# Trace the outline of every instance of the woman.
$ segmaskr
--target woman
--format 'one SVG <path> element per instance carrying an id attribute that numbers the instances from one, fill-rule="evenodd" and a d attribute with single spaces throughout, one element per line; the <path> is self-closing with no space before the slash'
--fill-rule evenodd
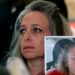
<path id="1" fill-rule="evenodd" d="M 65 47 L 61 52 L 59 56 L 57 65 L 57 69 L 64 73 L 66 75 L 75 75 L 75 42 L 72 40 L 68 40 L 71 42 L 67 45 L 66 43 Z"/>
<path id="2" fill-rule="evenodd" d="M 11 45 L 10 50 L 13 51 L 9 54 L 12 56 L 9 57 L 6 65 L 8 70 L 10 71 L 12 75 L 25 75 L 23 74 L 28 75 L 44 75 L 44 36 L 46 36 L 51 35 L 49 36 L 56 35 L 71 35 L 70 29 L 69 28 L 66 24 L 65 18 L 63 16 L 59 11 L 59 10 L 54 3 L 49 2 L 45 1 L 35 1 L 31 3 L 20 13 L 20 14 L 17 19 L 16 23 L 15 24 L 15 28 L 13 36 Z M 23 72 L 22 70 L 20 70 L 19 66 L 23 68 Z M 13 69 L 16 68 L 15 70 Z"/>
<path id="3" fill-rule="evenodd" d="M 52 68 L 56 67 L 56 66 L 58 59 L 60 52 L 61 54 L 62 49 L 64 49 L 67 44 L 69 46 L 71 42 L 70 39 L 66 38 L 64 38 L 60 40 L 56 42 L 56 43 L 53 48 L 53 61 L 47 63 L 47 70 L 50 70 Z M 60 38 L 58 37 L 59 38 L 54 38 L 56 39 Z"/>
<path id="4" fill-rule="evenodd" d="M 48 74 L 46 75 L 55 75 L 53 74 L 58 75 L 75 75 L 75 41 L 71 39 L 64 39 L 60 40 L 60 41 L 58 45 L 59 46 L 58 51 L 60 48 L 60 52 L 58 57 L 58 61 L 56 65 L 56 68 L 51 69 L 47 72 Z M 65 41 L 66 41 L 66 42 L 65 43 Z M 62 47 L 62 45 L 63 45 L 63 46 Z"/>

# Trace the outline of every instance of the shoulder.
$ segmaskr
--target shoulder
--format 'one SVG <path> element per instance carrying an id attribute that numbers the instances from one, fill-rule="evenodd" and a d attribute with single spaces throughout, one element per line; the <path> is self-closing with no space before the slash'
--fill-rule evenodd
<path id="1" fill-rule="evenodd" d="M 25 72 L 26 75 L 30 75 L 26 64 L 23 62 L 22 58 L 16 57 L 12 57 L 8 58 L 6 65 L 6 67 L 11 74 L 14 75 L 24 75 Z"/>

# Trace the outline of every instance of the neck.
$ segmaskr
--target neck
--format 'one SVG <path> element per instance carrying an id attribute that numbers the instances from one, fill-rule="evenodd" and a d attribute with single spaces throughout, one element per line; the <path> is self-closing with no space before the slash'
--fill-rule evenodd
<path id="1" fill-rule="evenodd" d="M 38 57 L 40 58 L 31 59 L 27 60 L 27 63 L 32 75 L 44 75 L 44 57 Z"/>

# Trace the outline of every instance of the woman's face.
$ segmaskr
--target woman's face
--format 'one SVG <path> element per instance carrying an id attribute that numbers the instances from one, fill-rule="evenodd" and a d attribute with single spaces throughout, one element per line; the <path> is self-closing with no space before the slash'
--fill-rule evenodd
<path id="1" fill-rule="evenodd" d="M 74 47 L 70 49 L 68 55 L 68 66 L 70 75 L 75 75 L 75 47 Z"/>
<path id="2" fill-rule="evenodd" d="M 46 15 L 40 12 L 36 11 L 32 12 L 31 12 L 24 16 L 21 23 L 20 32 L 21 36 L 20 37 L 20 46 L 22 55 L 27 59 L 30 59 L 40 57 L 44 55 L 44 36 L 51 35 L 51 33 L 48 26 L 49 24 L 48 17 L 47 19 Z"/>

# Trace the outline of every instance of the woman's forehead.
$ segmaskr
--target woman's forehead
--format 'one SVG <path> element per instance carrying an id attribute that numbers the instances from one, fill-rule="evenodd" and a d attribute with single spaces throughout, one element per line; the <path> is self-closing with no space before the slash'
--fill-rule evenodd
<path id="1" fill-rule="evenodd" d="M 23 24 L 28 22 L 29 23 L 33 22 L 31 23 L 37 23 L 38 21 L 38 25 L 40 23 L 47 23 L 48 26 L 49 22 L 48 19 L 44 13 L 36 11 L 33 12 L 31 12 L 25 15 L 22 20 L 21 25 L 25 25 Z"/>

